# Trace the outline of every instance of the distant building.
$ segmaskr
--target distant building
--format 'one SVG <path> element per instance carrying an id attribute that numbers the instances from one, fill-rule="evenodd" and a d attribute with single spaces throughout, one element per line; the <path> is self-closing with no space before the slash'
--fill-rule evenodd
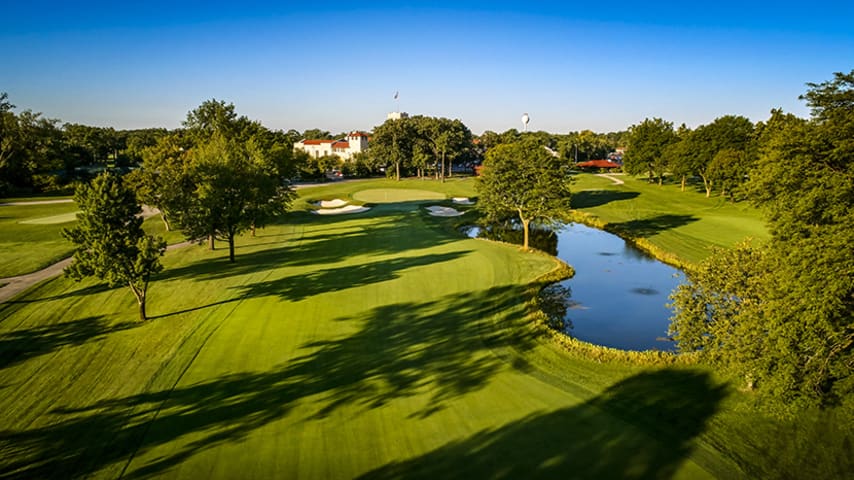
<path id="1" fill-rule="evenodd" d="M 579 168 L 602 169 L 616 169 L 621 168 L 621 165 L 617 163 L 610 160 L 600 159 L 577 163 L 575 166 Z"/>
<path id="2" fill-rule="evenodd" d="M 332 156 L 337 156 L 344 160 L 350 160 L 357 153 L 367 150 L 369 138 L 367 133 L 355 131 L 347 135 L 346 139 L 332 140 L 304 139 L 294 144 L 294 150 L 301 150 L 313 157 Z"/>
<path id="3" fill-rule="evenodd" d="M 404 112 L 389 112 L 387 116 L 387 120 L 397 120 L 403 118 L 409 118 L 409 117 L 408 113 Z"/>

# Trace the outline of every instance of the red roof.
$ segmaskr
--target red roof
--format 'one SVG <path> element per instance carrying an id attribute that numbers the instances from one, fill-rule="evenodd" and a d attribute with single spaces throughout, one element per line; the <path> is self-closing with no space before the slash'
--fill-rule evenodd
<path id="1" fill-rule="evenodd" d="M 584 168 L 619 168 L 622 166 L 618 164 L 609 160 L 589 160 L 591 161 L 581 162 L 576 164 L 577 167 Z"/>
<path id="2" fill-rule="evenodd" d="M 337 141 L 332 144 L 332 148 L 335 149 L 348 149 L 349 147 L 349 142 L 345 141 Z"/>
<path id="3" fill-rule="evenodd" d="M 349 134 L 350 137 L 368 137 L 368 134 L 367 134 L 363 132 L 355 131 Z"/>
<path id="4" fill-rule="evenodd" d="M 301 142 L 305 145 L 318 145 L 326 143 L 332 143 L 336 141 L 334 140 L 304 140 Z"/>

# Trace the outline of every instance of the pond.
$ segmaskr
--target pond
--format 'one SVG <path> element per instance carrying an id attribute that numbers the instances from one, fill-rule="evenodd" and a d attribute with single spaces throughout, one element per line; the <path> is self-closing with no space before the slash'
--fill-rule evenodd
<path id="1" fill-rule="evenodd" d="M 674 343 L 666 339 L 671 312 L 666 306 L 669 294 L 685 279 L 682 272 L 649 256 L 616 235 L 580 224 L 569 224 L 555 231 L 532 231 L 533 245 L 557 256 L 575 268 L 575 276 L 550 290 L 550 296 L 564 296 L 567 308 L 563 323 L 565 332 L 573 337 L 595 344 L 627 350 L 674 350 Z M 513 241 L 522 233 L 517 231 L 510 235 L 503 229 L 475 229 L 469 232 L 469 236 L 497 237 L 505 241 Z"/>

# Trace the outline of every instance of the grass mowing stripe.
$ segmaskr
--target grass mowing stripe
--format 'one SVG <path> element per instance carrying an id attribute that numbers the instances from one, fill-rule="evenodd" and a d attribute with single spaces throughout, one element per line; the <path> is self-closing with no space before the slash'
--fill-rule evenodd
<path id="1" fill-rule="evenodd" d="M 647 368 L 582 360 L 535 336 L 522 318 L 521 294 L 528 282 L 554 267 L 551 258 L 520 253 L 515 247 L 465 238 L 445 230 L 443 220 L 426 217 L 413 202 L 378 206 L 360 217 L 329 219 L 294 212 L 283 225 L 271 225 L 256 238 L 239 237 L 237 263 L 228 264 L 223 250 L 188 249 L 165 256 L 166 268 L 150 290 L 152 321 L 123 330 L 107 330 L 71 345 L 63 338 L 0 366 L 0 384 L 9 394 L 0 399 L 0 472 L 32 477 L 138 477 L 209 478 L 262 477 L 467 478 L 551 476 L 613 477 L 728 478 L 744 474 L 730 465 L 752 468 L 775 461 L 739 446 L 767 440 L 769 429 L 752 427 L 766 421 L 740 392 L 720 392 L 715 375 L 703 369 Z M 27 343 L 7 343 L 23 335 L 96 317 L 109 327 L 135 315 L 133 299 L 123 290 L 107 291 L 57 278 L 24 295 L 18 304 L 0 308 L 0 353 Z M 304 193 L 316 197 L 344 197 L 364 189 L 407 185 L 451 196 L 472 196 L 470 182 L 391 182 L 382 180 L 333 185 Z M 647 220 L 659 215 L 639 200 L 632 217 L 619 217 L 626 190 L 601 202 L 600 192 L 578 197 L 620 221 Z M 705 233 L 682 226 L 657 231 L 653 238 L 688 244 Z M 27 409 L 42 398 L 50 402 L 49 412 Z M 42 373 L 25 382 L 34 369 Z"/>

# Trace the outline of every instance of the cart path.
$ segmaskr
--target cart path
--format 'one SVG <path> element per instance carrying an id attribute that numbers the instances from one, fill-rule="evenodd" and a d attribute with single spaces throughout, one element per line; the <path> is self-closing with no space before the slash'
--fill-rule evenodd
<path id="1" fill-rule="evenodd" d="M 0 278 L 0 303 L 6 302 L 32 286 L 40 282 L 56 276 L 62 273 L 64 268 L 71 263 L 73 257 L 68 257 L 44 268 L 35 272 L 12 277 Z M 144 219 L 157 214 L 159 210 L 146 206 L 142 206 L 142 215 Z M 167 251 L 187 246 L 194 242 L 186 241 L 179 243 L 167 246 Z M 58 200 L 52 201 L 45 201 L 42 203 L 66 203 L 72 201 Z M 43 202 L 25 202 L 25 204 L 39 204 Z M 15 202 L 12 204 L 2 204 L 6 205 L 21 204 L 21 202 Z"/>
<path id="2" fill-rule="evenodd" d="M 610 180 L 615 184 L 618 185 L 623 185 L 625 182 L 622 180 L 611 175 L 614 175 L 612 174 L 594 174 L 597 176 L 609 179 Z"/>

